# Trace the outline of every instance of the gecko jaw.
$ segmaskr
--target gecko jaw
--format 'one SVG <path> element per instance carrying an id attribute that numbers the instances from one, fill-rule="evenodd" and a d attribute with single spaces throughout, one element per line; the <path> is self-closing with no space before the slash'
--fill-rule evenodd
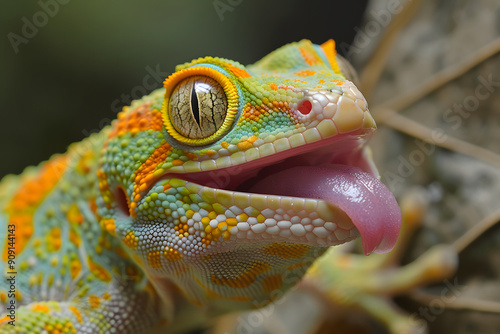
<path id="1" fill-rule="evenodd" d="M 331 246 L 340 244 L 362 236 L 365 253 L 384 252 L 393 247 L 399 231 L 398 208 L 393 196 L 377 179 L 364 150 L 349 150 L 350 154 L 339 154 L 332 156 L 331 146 L 325 146 L 317 150 L 283 160 L 273 165 L 254 170 L 253 177 L 247 178 L 241 175 L 249 176 L 246 169 L 238 174 L 234 171 L 221 171 L 217 174 L 203 172 L 186 174 L 166 174 L 152 188 L 168 186 L 172 183 L 199 197 L 203 203 L 220 208 L 217 214 L 204 211 L 193 214 L 188 221 L 193 232 L 203 237 L 215 231 L 227 242 L 256 242 L 270 240 L 321 246 Z M 347 185 L 349 189 L 343 190 L 342 184 Z M 324 161 L 319 168 L 318 161 Z M 370 194 L 374 188 L 376 195 Z M 366 211 L 367 206 L 373 213 Z"/>
<path id="2" fill-rule="evenodd" d="M 218 207 L 213 212 L 201 211 L 188 218 L 190 233 L 198 233 L 203 239 L 214 231 L 228 241 L 234 240 L 254 242 L 258 240 L 272 239 L 278 242 L 287 242 L 326 246 L 337 245 L 361 235 L 365 254 L 388 251 L 394 246 L 400 227 L 400 212 L 393 195 L 378 179 L 378 175 L 364 148 L 366 142 L 375 131 L 376 126 L 367 108 L 366 101 L 352 83 L 345 81 L 339 91 L 304 91 L 304 97 L 299 102 L 309 101 L 310 109 L 304 111 L 297 105 L 291 106 L 298 117 L 308 121 L 308 128 L 289 137 L 254 140 L 252 148 L 238 152 L 239 147 L 229 145 L 220 152 L 230 156 L 204 156 L 198 160 L 188 160 L 180 166 L 170 168 L 167 173 L 158 176 L 145 193 L 168 186 L 172 182 L 196 196 L 208 207 Z M 147 194 L 137 205 L 147 199 Z M 228 154 L 235 151 L 241 154 Z"/>

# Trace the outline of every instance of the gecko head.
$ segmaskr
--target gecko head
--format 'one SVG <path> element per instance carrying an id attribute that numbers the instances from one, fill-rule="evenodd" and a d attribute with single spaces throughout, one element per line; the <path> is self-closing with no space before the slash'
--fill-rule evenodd
<path id="1" fill-rule="evenodd" d="M 245 67 L 230 60 L 206 57 L 178 66 L 175 73 L 165 80 L 165 90 L 142 100 L 121 114 L 110 130 L 107 145 L 103 152 L 99 174 L 101 194 L 100 211 L 106 228 L 124 241 L 151 276 L 170 278 L 195 300 L 199 289 L 214 296 L 229 296 L 237 303 L 246 297 L 269 302 L 272 290 L 286 290 L 298 280 L 310 264 L 329 246 L 337 245 L 361 236 L 365 253 L 389 251 L 394 245 L 399 232 L 400 212 L 393 195 L 380 181 L 365 144 L 377 128 L 365 99 L 353 83 L 342 75 L 351 70 L 336 56 L 333 40 L 318 46 L 306 40 L 284 46 L 252 65 Z M 296 279 L 283 279 L 284 271 L 296 274 Z"/>

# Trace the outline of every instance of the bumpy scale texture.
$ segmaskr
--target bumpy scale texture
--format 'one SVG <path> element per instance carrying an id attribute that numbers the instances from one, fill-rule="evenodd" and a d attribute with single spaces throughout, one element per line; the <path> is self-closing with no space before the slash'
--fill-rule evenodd
<path id="1" fill-rule="evenodd" d="M 0 329 L 1 333 L 137 333 L 174 332 L 200 325 L 221 313 L 265 306 L 299 281 L 313 261 L 329 247 L 355 238 L 360 234 L 345 214 L 318 199 L 256 194 L 235 188 L 254 177 L 260 168 L 343 138 L 345 151 L 357 150 L 376 128 L 364 98 L 353 84 L 345 79 L 337 63 L 333 40 L 319 46 L 306 40 L 281 47 L 253 65 L 245 67 L 236 62 L 207 56 L 179 66 L 165 82 L 165 87 L 125 107 L 111 126 L 79 143 L 71 145 L 65 154 L 57 155 L 36 167 L 26 169 L 22 175 L 5 177 L 0 186 L 0 228 L 3 232 L 1 269 L 4 276 L 0 285 Z M 179 131 L 189 120 L 194 126 L 211 125 L 207 134 L 191 138 Z M 182 86 L 192 76 L 209 77 L 190 85 L 198 87 L 195 92 Z M 176 90 L 187 91 L 186 99 L 171 104 L 170 96 Z M 224 123 L 210 116 L 222 106 L 227 107 Z M 13 327 L 11 305 L 15 305 L 15 318 Z M 217 86 L 212 90 L 204 91 L 204 85 Z"/>

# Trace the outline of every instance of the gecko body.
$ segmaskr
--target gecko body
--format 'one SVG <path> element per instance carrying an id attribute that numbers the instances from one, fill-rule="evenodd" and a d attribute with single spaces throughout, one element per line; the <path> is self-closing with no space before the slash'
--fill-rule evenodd
<path id="1" fill-rule="evenodd" d="M 305 40 L 281 47 L 253 65 L 245 66 L 223 58 L 205 57 L 177 66 L 175 72 L 164 81 L 164 89 L 155 91 L 125 108 L 111 125 L 38 166 L 26 169 L 20 176 L 7 176 L 0 185 L 0 228 L 7 233 L 2 245 L 2 273 L 8 277 L 15 271 L 14 293 L 0 284 L 0 330 L 6 333 L 175 333 L 202 326 L 217 316 L 228 312 L 262 307 L 279 298 L 300 280 L 310 265 L 328 248 L 362 236 L 364 253 L 388 251 L 393 247 L 399 231 L 400 213 L 394 197 L 379 181 L 365 144 L 376 128 L 365 99 L 353 83 L 343 75 L 350 72 L 345 61 L 338 57 L 332 39 L 320 46 Z"/>

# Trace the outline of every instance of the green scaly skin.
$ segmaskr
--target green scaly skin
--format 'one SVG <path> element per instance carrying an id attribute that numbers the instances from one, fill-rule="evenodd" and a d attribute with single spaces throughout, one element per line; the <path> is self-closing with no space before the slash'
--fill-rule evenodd
<path id="1" fill-rule="evenodd" d="M 204 325 L 214 317 L 227 312 L 261 307 L 275 300 L 299 281 L 307 269 L 327 248 L 356 238 L 359 233 L 345 213 L 321 200 L 247 193 L 241 183 L 255 183 L 259 169 L 284 160 L 277 168 L 282 168 L 297 156 L 314 164 L 312 157 L 326 145 L 337 154 L 342 163 L 356 163 L 366 170 L 374 169 L 362 147 L 376 128 L 363 96 L 343 74 L 348 70 L 335 55 L 333 40 L 319 46 L 305 40 L 278 49 L 255 64 L 246 67 L 226 59 L 206 57 L 178 66 L 175 73 L 165 81 L 165 89 L 158 90 L 126 107 L 113 124 L 99 133 L 71 146 L 65 154 L 54 156 L 48 161 L 17 176 L 6 177 L 0 185 L 0 228 L 8 235 L 3 244 L 2 271 L 7 278 L 15 275 L 15 293 L 5 284 L 0 284 L 1 333 L 131 333 L 178 332 Z M 183 85 L 194 76 L 212 78 L 197 88 L 211 90 L 195 97 Z M 189 109 L 197 100 L 200 104 L 200 120 Z M 207 133 L 193 135 L 194 121 Z M 15 302 L 15 320 L 9 317 L 11 304 Z"/>

